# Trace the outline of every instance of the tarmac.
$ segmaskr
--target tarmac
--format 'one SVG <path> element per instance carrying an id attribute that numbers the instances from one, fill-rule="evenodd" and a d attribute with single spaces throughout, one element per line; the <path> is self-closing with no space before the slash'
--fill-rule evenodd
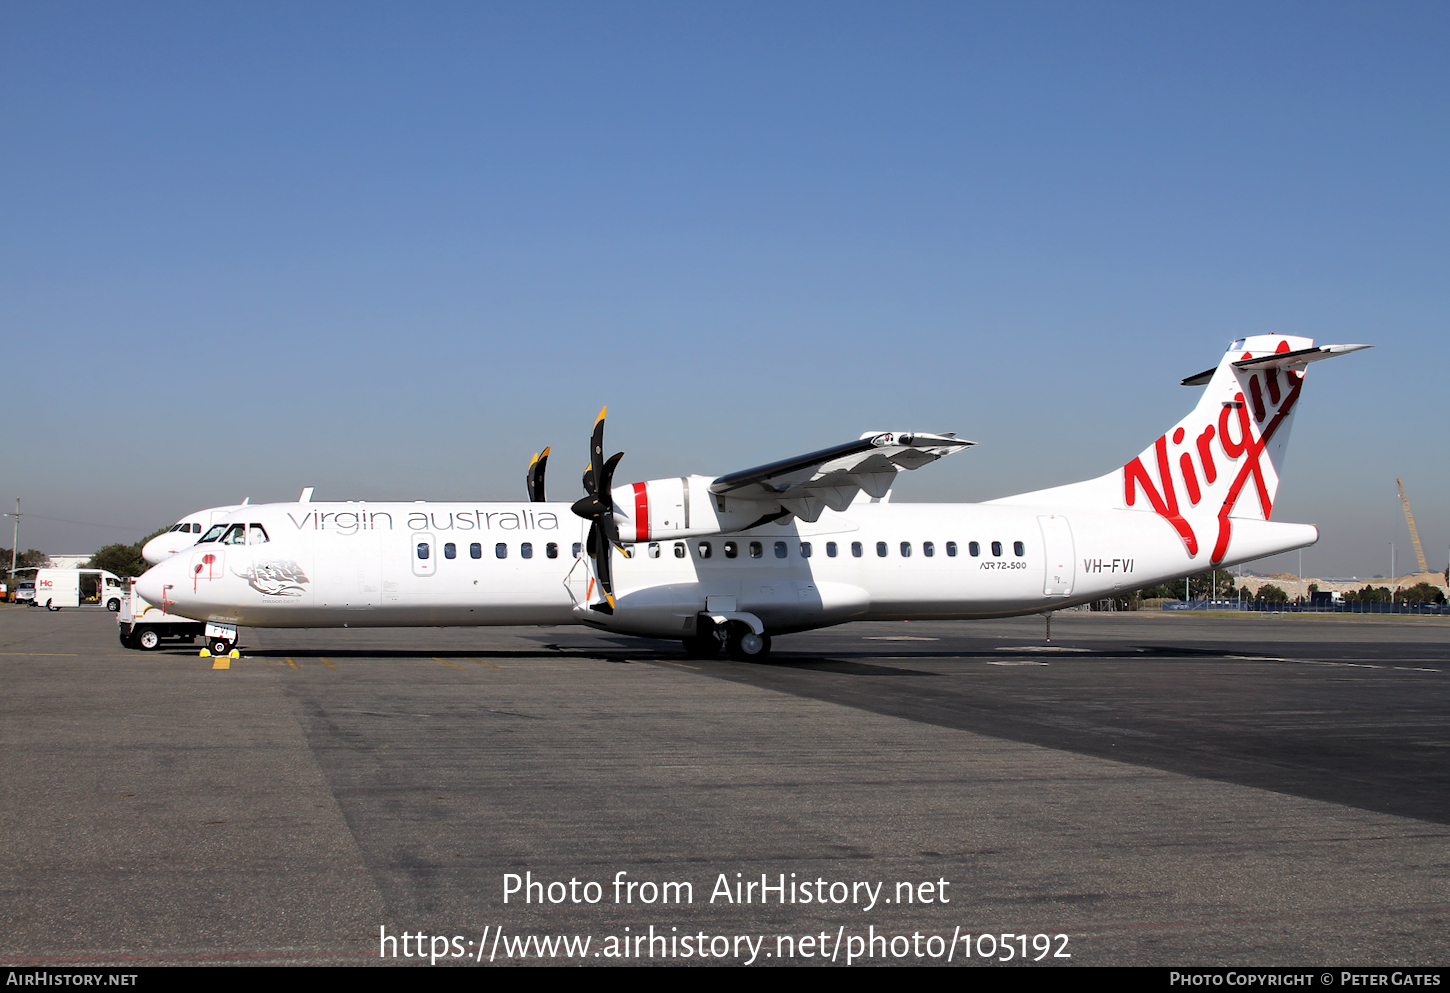
<path id="1" fill-rule="evenodd" d="M 690 660 L 678 646 L 569 628 L 242 631 L 239 660 L 199 658 L 200 644 L 145 653 L 120 647 L 111 613 L 0 606 L 0 961 L 7 966 L 213 964 L 906 964 L 1431 966 L 1450 958 L 1450 618 L 1057 613 L 1048 645 L 1042 619 L 850 625 L 778 639 L 767 664 Z"/>

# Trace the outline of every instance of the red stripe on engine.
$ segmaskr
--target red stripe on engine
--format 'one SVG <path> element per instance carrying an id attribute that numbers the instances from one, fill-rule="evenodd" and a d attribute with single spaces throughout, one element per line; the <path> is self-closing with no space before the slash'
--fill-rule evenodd
<path id="1" fill-rule="evenodd" d="M 647 483 L 637 482 L 633 484 L 635 499 L 636 541 L 646 541 L 649 537 L 649 516 L 647 490 Z"/>

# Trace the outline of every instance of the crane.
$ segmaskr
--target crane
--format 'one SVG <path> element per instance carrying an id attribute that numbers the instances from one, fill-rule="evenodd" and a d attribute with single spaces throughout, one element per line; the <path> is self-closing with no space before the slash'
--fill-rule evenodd
<path id="1" fill-rule="evenodd" d="M 1429 572 L 1428 568 L 1409 503 L 1401 480 L 1397 477 L 1397 484 L 1399 488 L 1399 495 L 1402 503 L 1410 534 L 1418 562 L 1419 572 L 1423 574 Z"/>

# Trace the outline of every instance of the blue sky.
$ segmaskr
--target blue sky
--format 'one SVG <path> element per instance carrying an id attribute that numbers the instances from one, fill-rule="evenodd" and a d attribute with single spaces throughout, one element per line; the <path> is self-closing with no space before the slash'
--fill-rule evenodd
<path id="1" fill-rule="evenodd" d="M 1319 523 L 1322 543 L 1304 554 L 1307 571 L 1365 576 L 1388 571 L 1389 541 L 1413 561 L 1393 480 L 1404 476 L 1432 567 L 1445 567 L 1450 474 L 1444 443 L 1450 288 L 1450 9 L 1441 4 L 41 4 L 0 2 L 0 315 L 10 404 L 0 447 L 0 504 L 24 499 L 23 547 L 82 552 L 168 524 L 187 510 L 238 500 L 290 499 L 309 484 L 321 499 L 519 498 L 529 454 L 555 445 L 552 495 L 575 497 L 593 413 L 610 404 L 609 446 L 627 451 L 619 479 L 734 470 L 887 428 L 958 431 L 981 447 L 900 481 L 897 499 L 978 500 L 1099 474 L 1131 458 L 1195 402 L 1177 380 L 1213 364 L 1233 337 L 1274 331 L 1378 346 L 1312 370 L 1275 518 Z"/>

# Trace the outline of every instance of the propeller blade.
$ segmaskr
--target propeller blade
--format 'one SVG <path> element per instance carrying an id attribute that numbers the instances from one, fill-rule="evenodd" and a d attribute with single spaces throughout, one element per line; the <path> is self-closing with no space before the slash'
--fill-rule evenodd
<path id="1" fill-rule="evenodd" d="M 613 613 L 614 603 L 610 558 L 610 544 L 601 540 L 599 521 L 590 527 L 586 541 L 586 553 L 595 559 L 595 572 L 601 592 L 604 596 L 606 603 L 594 605 L 591 609 L 605 613 Z"/>
<path id="2" fill-rule="evenodd" d="M 534 454 L 526 475 L 526 484 L 530 502 L 545 502 L 545 470 L 550 451 L 548 446 L 540 453 Z"/>
<path id="3" fill-rule="evenodd" d="M 604 464 L 602 472 L 602 483 L 596 496 L 608 504 L 608 509 L 612 511 L 612 479 L 618 464 L 624 455 L 623 451 L 614 455 Z"/>
<path id="4" fill-rule="evenodd" d="M 603 406 L 596 419 L 592 432 L 590 448 L 590 467 L 592 471 L 592 480 L 590 484 L 586 484 L 586 491 L 597 495 L 602 488 L 598 485 L 603 464 L 603 437 L 607 406 Z"/>
<path id="5" fill-rule="evenodd" d="M 582 482 L 586 495 L 572 504 L 571 509 L 574 514 L 591 522 L 586 541 L 587 554 L 594 559 L 594 571 L 606 603 L 592 605 L 591 609 L 611 614 L 615 607 L 613 592 L 611 560 L 611 547 L 620 547 L 618 528 L 614 520 L 611 489 L 614 472 L 624 453 L 618 453 L 606 461 L 603 457 L 603 433 L 607 407 L 602 407 L 596 420 L 591 437 L 590 462 L 584 473 Z"/>

